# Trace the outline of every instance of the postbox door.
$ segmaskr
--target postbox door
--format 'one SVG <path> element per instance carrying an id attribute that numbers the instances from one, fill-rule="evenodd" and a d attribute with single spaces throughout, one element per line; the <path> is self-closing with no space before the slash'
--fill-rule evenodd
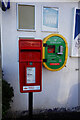
<path id="1" fill-rule="evenodd" d="M 39 62 L 27 62 L 25 63 L 21 63 L 20 68 L 21 66 L 21 71 L 19 72 L 23 72 L 26 74 L 21 74 L 22 76 L 20 77 L 24 79 L 25 80 L 20 79 L 22 80 L 21 83 L 21 92 L 24 92 L 22 91 L 26 92 L 30 92 L 35 91 L 35 92 L 43 90 L 42 89 L 41 85 L 42 83 L 41 79 L 42 75 L 42 66 L 41 68 L 42 65 L 41 64 L 43 63 Z"/>

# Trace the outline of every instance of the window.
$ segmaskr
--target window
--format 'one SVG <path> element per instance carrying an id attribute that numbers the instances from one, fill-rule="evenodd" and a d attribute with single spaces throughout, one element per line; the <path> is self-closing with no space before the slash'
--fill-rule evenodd
<path id="1" fill-rule="evenodd" d="M 36 6 L 32 5 L 18 4 L 17 9 L 17 18 L 18 16 L 17 21 L 17 25 L 18 23 L 17 28 L 18 30 L 22 30 L 35 31 L 35 7 Z"/>
<path id="2" fill-rule="evenodd" d="M 47 7 L 43 6 L 42 9 L 42 31 L 54 31 L 58 32 L 58 20 L 59 8 L 51 7 Z"/>

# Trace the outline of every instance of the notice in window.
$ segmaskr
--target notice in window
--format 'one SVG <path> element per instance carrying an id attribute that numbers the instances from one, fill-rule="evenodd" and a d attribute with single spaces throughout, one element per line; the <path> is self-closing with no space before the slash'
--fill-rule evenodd
<path id="1" fill-rule="evenodd" d="M 42 31 L 58 31 L 58 17 L 59 9 L 58 8 L 50 7 L 43 7 L 43 11 L 42 15 L 43 13 L 42 17 L 43 15 L 42 22 Z"/>

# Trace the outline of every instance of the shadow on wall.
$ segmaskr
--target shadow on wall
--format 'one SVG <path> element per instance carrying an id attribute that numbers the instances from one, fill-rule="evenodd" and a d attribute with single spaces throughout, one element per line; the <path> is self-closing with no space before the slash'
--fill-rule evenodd
<path id="1" fill-rule="evenodd" d="M 70 90 L 69 95 L 67 102 L 68 106 L 70 107 L 74 106 L 75 107 L 80 105 L 78 103 L 80 99 L 79 98 L 80 94 L 79 96 L 80 92 L 79 94 L 80 83 L 78 84 L 76 84 L 72 86 Z"/>
<path id="2" fill-rule="evenodd" d="M 59 105 L 58 100 L 57 102 L 58 92 L 60 88 L 60 80 L 57 79 L 57 72 L 47 71 L 49 70 L 45 69 L 44 65 L 43 68 L 43 74 L 44 72 L 43 77 L 43 90 L 41 94 L 42 99 L 43 97 L 43 101 L 42 104 L 44 105 L 40 105 L 45 107 L 43 108 L 50 108 L 48 107 L 52 108 L 54 105 L 54 107 Z M 37 106 L 40 104 L 40 100 L 39 102 L 38 100 L 37 105 L 35 103 L 35 106 Z M 59 79 L 61 79 L 60 74 L 58 75 Z M 38 95 L 37 93 L 38 97 L 41 97 Z M 37 96 L 35 96 L 36 98 L 37 100 Z M 58 88 L 57 89 L 57 90 L 54 89 Z"/>
<path id="3" fill-rule="evenodd" d="M 78 90 L 78 104 L 80 107 L 80 81 L 79 79 Z"/>
<path id="4" fill-rule="evenodd" d="M 43 74 L 43 79 L 47 79 L 43 81 L 45 82 L 44 83 L 43 96 L 44 94 L 45 92 L 45 96 L 42 97 L 44 98 L 43 102 L 44 100 L 44 107 L 47 107 L 48 109 L 48 106 L 52 108 L 53 107 L 73 107 L 78 106 L 78 94 L 79 84 L 72 83 L 74 80 L 75 79 L 77 80 L 76 78 L 77 76 L 74 78 L 74 72 L 73 75 L 71 75 L 72 71 L 68 71 L 66 68 L 65 70 L 62 74 L 62 71 L 56 72 L 47 71 L 46 69 L 43 69 L 44 75 Z M 40 104 L 39 101 L 38 104 Z M 45 85 L 47 84 L 48 86 Z M 51 80 L 50 78 L 51 76 Z M 66 77 L 66 81 L 65 79 Z M 71 81 L 72 79 L 73 81 Z M 48 89 L 48 93 L 47 91 Z M 40 97 L 39 95 L 38 97 Z M 37 104 L 36 106 L 38 106 Z M 37 97 L 36 98 L 37 100 Z"/>

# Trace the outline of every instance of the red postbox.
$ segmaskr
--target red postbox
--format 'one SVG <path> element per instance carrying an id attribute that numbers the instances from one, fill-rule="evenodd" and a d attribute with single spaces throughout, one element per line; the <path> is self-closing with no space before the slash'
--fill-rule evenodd
<path id="1" fill-rule="evenodd" d="M 19 42 L 19 73 L 20 87 L 20 91 L 21 93 L 32 92 L 40 92 L 42 89 L 42 40 L 28 39 L 20 39 Z"/>

